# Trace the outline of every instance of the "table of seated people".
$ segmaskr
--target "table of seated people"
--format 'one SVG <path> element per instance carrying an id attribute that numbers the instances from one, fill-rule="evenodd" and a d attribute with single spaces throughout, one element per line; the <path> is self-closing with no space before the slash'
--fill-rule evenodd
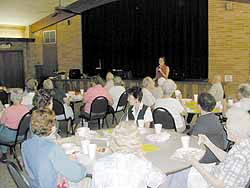
<path id="1" fill-rule="evenodd" d="M 149 140 L 148 137 L 153 135 L 152 139 L 156 139 L 161 136 L 155 136 L 154 129 L 150 128 L 144 128 L 140 130 L 144 140 L 144 144 L 142 148 L 145 153 L 145 157 L 150 161 L 157 167 L 161 169 L 165 174 L 171 174 L 184 169 L 185 169 L 191 166 L 185 162 L 173 156 L 178 149 L 182 148 L 181 137 L 185 135 L 175 132 L 171 130 L 163 130 L 161 134 L 169 133 L 170 137 L 166 140 L 161 142 Z M 90 138 L 90 143 L 94 143 L 101 148 L 106 147 L 110 137 L 112 133 L 112 129 L 104 129 L 96 132 L 92 131 L 91 132 L 93 135 L 91 140 Z M 73 136 L 71 137 L 65 138 L 57 140 L 57 144 L 73 143 L 78 146 L 78 150 L 80 148 L 81 142 L 85 138 L 78 136 Z M 84 155 L 80 152 L 78 156 L 78 161 L 84 165 L 87 169 L 88 173 L 91 174 L 92 172 L 92 168 L 94 161 L 89 159 L 87 155 Z M 195 157 L 201 158 L 205 152 L 204 148 L 198 145 L 197 139 L 193 137 L 190 137 L 190 148 L 193 149 L 199 150 L 198 156 Z M 106 150 L 105 152 L 97 152 L 96 155 L 96 159 L 100 158 L 111 153 L 111 152 Z M 71 152 L 74 152 L 71 146 Z M 190 150 L 191 153 L 194 150 Z M 96 150 L 98 151 L 98 146 Z"/>

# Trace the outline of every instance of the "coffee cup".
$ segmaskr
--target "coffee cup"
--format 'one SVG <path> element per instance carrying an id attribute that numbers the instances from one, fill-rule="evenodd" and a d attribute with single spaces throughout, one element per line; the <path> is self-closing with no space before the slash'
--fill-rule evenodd
<path id="1" fill-rule="evenodd" d="M 82 95 L 84 94 L 84 89 L 80 89 L 81 96 Z"/>
<path id="2" fill-rule="evenodd" d="M 155 128 L 155 133 L 157 134 L 161 133 L 162 125 L 163 124 L 154 124 Z"/>
<path id="3" fill-rule="evenodd" d="M 86 156 L 88 153 L 88 146 L 90 143 L 90 141 L 88 140 L 83 140 L 85 141 L 81 141 L 82 151 Z"/>
<path id="4" fill-rule="evenodd" d="M 228 105 L 230 108 L 233 104 L 233 99 L 228 99 Z"/>
<path id="5" fill-rule="evenodd" d="M 190 136 L 182 136 L 181 139 L 182 147 L 185 148 L 189 148 L 190 142 Z"/>
<path id="6" fill-rule="evenodd" d="M 194 101 L 197 102 L 198 102 L 198 94 L 194 94 Z"/>
<path id="7" fill-rule="evenodd" d="M 89 144 L 88 147 L 88 154 L 90 159 L 95 159 L 96 154 L 96 150 L 97 146 L 96 144 Z"/>

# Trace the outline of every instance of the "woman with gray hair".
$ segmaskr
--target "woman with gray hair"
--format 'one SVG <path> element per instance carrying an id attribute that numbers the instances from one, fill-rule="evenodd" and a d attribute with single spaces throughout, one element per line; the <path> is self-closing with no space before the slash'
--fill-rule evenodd
<path id="1" fill-rule="evenodd" d="M 112 135 L 112 139 L 110 147 L 113 152 L 113 154 L 100 159 L 96 162 L 93 171 L 93 188 L 101 188 L 105 187 L 120 188 L 147 188 L 147 186 L 153 188 L 157 188 L 164 182 L 166 178 L 165 174 L 158 169 L 152 165 L 152 163 L 145 159 L 144 154 L 142 150 L 142 139 L 138 130 L 136 126 L 133 121 L 129 121 L 125 122 L 121 122 L 113 131 Z"/>
<path id="2" fill-rule="evenodd" d="M 239 101 L 233 104 L 232 107 L 237 107 L 242 109 L 246 111 L 249 111 L 250 109 L 250 85 L 246 83 L 242 83 L 244 84 L 240 84 L 238 90 L 238 95 Z"/>
<path id="3" fill-rule="evenodd" d="M 29 111 L 28 107 L 22 104 L 21 105 L 23 93 L 22 89 L 13 89 L 11 92 L 11 97 L 10 97 L 13 104 L 4 110 L 3 114 L 0 120 L 0 140 L 4 140 L 5 141 L 10 142 L 15 140 L 18 127 L 20 121 L 23 116 Z M 7 160 L 7 153 L 8 147 L 4 146 L 0 146 L 0 152 L 2 155 L 0 159 L 1 162 L 6 162 Z"/>
<path id="4" fill-rule="evenodd" d="M 219 165 L 211 164 L 200 164 L 194 157 L 191 153 L 190 153 L 185 156 L 185 160 L 193 166 L 192 168 L 169 176 L 165 188 L 186 188 L 184 187 L 192 188 L 205 188 L 209 187 L 224 188 L 245 188 L 249 180 L 250 174 L 250 125 L 249 127 L 250 118 L 249 114 L 245 111 L 241 109 L 237 108 L 233 108 L 228 111 L 227 114 L 228 119 L 226 127 L 227 132 L 229 141 L 230 140 L 236 143 L 228 153 L 227 153 L 216 146 L 204 135 L 199 135 L 199 142 L 203 144 L 213 152 L 220 161 Z"/>
<path id="5" fill-rule="evenodd" d="M 162 98 L 156 100 L 155 104 L 155 108 L 161 107 L 166 109 L 170 112 L 174 119 L 176 128 L 178 132 L 183 132 L 186 128 L 185 121 L 183 117 L 183 116 L 186 112 L 186 109 L 181 99 L 181 95 L 180 94 L 178 99 L 174 98 L 171 97 L 175 91 L 177 87 L 174 81 L 170 79 L 168 79 L 162 84 L 163 94 L 164 94 Z"/>
<path id="6" fill-rule="evenodd" d="M 114 86 L 111 87 L 108 91 L 111 96 L 113 100 L 113 104 L 112 106 L 113 110 L 116 110 L 120 96 L 125 92 L 124 83 L 121 78 L 122 77 L 116 76 L 114 78 Z"/>

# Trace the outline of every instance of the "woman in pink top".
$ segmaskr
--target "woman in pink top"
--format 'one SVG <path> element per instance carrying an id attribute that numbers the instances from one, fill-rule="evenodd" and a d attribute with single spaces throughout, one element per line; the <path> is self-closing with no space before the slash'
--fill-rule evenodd
<path id="1" fill-rule="evenodd" d="M 112 105 L 113 101 L 112 97 L 111 96 L 108 92 L 100 83 L 100 82 L 97 77 L 93 77 L 90 84 L 91 84 L 91 87 L 85 92 L 84 97 L 84 102 L 86 103 L 84 107 L 84 111 L 88 113 L 90 113 L 90 111 L 91 105 L 94 99 L 99 96 L 102 96 L 106 97 L 109 103 L 109 105 Z"/>
<path id="2" fill-rule="evenodd" d="M 14 141 L 16 136 L 16 130 L 18 127 L 20 121 L 24 114 L 26 114 L 29 110 L 27 106 L 21 104 L 22 100 L 22 95 L 23 93 L 21 89 L 16 89 L 11 92 L 11 100 L 13 103 L 13 105 L 12 105 L 5 110 L 0 120 L 0 140 L 7 141 L 7 142 L 12 141 Z M 8 147 L 4 146 L 0 146 L 0 152 L 2 155 L 0 159 L 1 162 L 6 162 L 7 160 L 7 153 Z"/>

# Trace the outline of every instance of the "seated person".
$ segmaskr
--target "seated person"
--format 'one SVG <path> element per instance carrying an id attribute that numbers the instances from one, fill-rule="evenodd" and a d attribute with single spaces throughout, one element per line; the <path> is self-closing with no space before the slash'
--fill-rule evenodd
<path id="1" fill-rule="evenodd" d="M 23 116 L 29 111 L 28 107 L 22 104 L 21 105 L 23 93 L 22 89 L 12 89 L 10 98 L 13 103 L 12 105 L 5 109 L 0 120 L 0 140 L 6 141 L 8 142 L 15 141 L 16 136 L 19 123 Z M 1 162 L 6 162 L 7 160 L 7 153 L 8 147 L 6 146 L 0 145 L 0 153 L 3 155 L 0 159 Z"/>
<path id="2" fill-rule="evenodd" d="M 29 79 L 26 83 L 26 90 L 23 97 L 22 104 L 26 105 L 26 107 L 27 105 L 29 109 L 32 109 L 33 107 L 33 98 L 37 89 L 38 84 L 37 80 L 33 79 Z"/>
<path id="3" fill-rule="evenodd" d="M 139 87 L 133 87 L 128 90 L 128 101 L 130 106 L 128 109 L 126 120 L 136 120 L 134 121 L 143 120 L 144 122 L 144 127 L 150 128 L 150 124 L 153 120 L 152 113 L 150 107 L 147 106 L 142 103 L 143 93 L 142 94 L 142 89 Z"/>
<path id="4" fill-rule="evenodd" d="M 220 188 L 245 188 L 249 180 L 250 174 L 250 140 L 249 136 L 250 130 L 249 121 L 250 123 L 250 117 L 248 113 L 238 108 L 234 108 L 229 110 L 227 114 L 228 119 L 226 127 L 228 139 L 236 143 L 228 153 L 227 153 L 216 146 L 204 135 L 199 135 L 199 139 L 201 144 L 203 144 L 211 150 L 221 162 L 217 165 L 213 164 L 202 164 L 197 161 L 191 154 L 186 154 L 185 158 L 189 164 L 193 166 L 191 169 L 184 170 L 175 174 L 168 176 L 166 183 L 163 187 L 170 188 L 184 188 L 182 187 L 197 188 L 217 187 Z"/>
<path id="5" fill-rule="evenodd" d="M 142 90 L 143 94 L 143 96 L 142 101 L 144 105 L 145 103 L 145 105 L 150 107 L 153 108 L 155 103 L 155 98 L 152 93 L 152 92 L 155 88 L 155 84 L 152 78 L 150 77 L 145 77 L 143 80 L 142 84 L 143 88 Z"/>
<path id="6" fill-rule="evenodd" d="M 113 137 L 111 141 L 110 148 L 114 153 L 100 159 L 96 161 L 93 171 L 92 188 L 143 188 L 147 188 L 147 186 L 153 188 L 157 188 L 166 180 L 166 175 L 157 168 L 153 166 L 151 162 L 145 159 L 143 152 L 141 149 L 142 143 L 142 139 L 138 130 L 134 122 L 129 121 L 127 122 L 121 122 L 113 131 Z"/>
<path id="7" fill-rule="evenodd" d="M 224 149 L 225 135 L 226 135 L 223 127 L 220 122 L 218 118 L 212 111 L 214 108 L 216 104 L 216 102 L 214 98 L 211 94 L 207 93 L 201 93 L 198 98 L 198 101 L 199 107 L 201 111 L 201 116 L 198 118 L 196 123 L 190 132 L 191 136 L 192 135 L 198 136 L 199 134 L 203 134 L 207 136 L 211 141 L 214 144 L 218 147 L 223 150 Z M 199 161 L 202 163 L 208 163 L 219 162 L 219 161 L 209 148 L 206 148 L 206 152 L 202 159 Z"/>
<path id="8" fill-rule="evenodd" d="M 52 80 L 48 79 L 43 82 L 43 88 L 49 93 L 50 93 L 53 98 L 63 103 L 64 108 L 66 117 L 67 119 L 69 118 L 74 119 L 74 114 L 72 109 L 70 105 L 70 101 L 71 99 L 66 97 L 65 92 L 60 89 L 60 88 L 53 84 Z M 60 115 L 56 116 L 57 120 L 63 120 L 65 118 L 64 115 Z"/>
<path id="9" fill-rule="evenodd" d="M 155 104 L 155 108 L 161 107 L 167 109 L 174 119 L 177 132 L 183 132 L 186 128 L 185 121 L 183 117 L 183 116 L 186 112 L 186 109 L 181 99 L 181 95 L 178 95 L 178 99 L 174 98 L 171 97 L 175 91 L 176 89 L 176 85 L 174 81 L 170 79 L 167 79 L 163 84 L 161 87 L 162 87 L 163 91 L 164 94 L 162 98 L 156 100 Z"/>
<path id="10" fill-rule="evenodd" d="M 61 147 L 53 142 L 49 137 L 54 132 L 56 124 L 56 119 L 55 114 L 48 106 L 43 109 L 41 108 L 33 111 L 32 116 L 32 129 L 33 133 L 32 137 L 24 142 L 22 146 L 22 157 L 24 162 L 24 166 L 30 178 L 31 182 L 30 181 L 31 187 L 40 188 L 57 188 L 57 179 L 62 176 L 66 178 L 68 181 L 77 182 L 81 181 L 86 175 L 86 169 L 78 163 L 76 161 L 70 160 Z"/>
<path id="11" fill-rule="evenodd" d="M 212 81 L 212 85 L 208 92 L 209 93 L 215 98 L 216 102 L 220 102 L 223 103 L 224 91 L 223 87 L 221 82 L 222 82 L 221 76 L 219 75 L 215 75 Z"/>
<path id="12" fill-rule="evenodd" d="M 112 106 L 114 110 L 116 110 L 118 103 L 119 100 L 121 95 L 125 92 L 124 83 L 121 78 L 122 77 L 116 76 L 114 79 L 114 86 L 109 89 L 108 91 L 111 96 L 113 100 L 113 104 Z"/>
<path id="13" fill-rule="evenodd" d="M 241 110 L 249 111 L 250 109 L 250 85 L 248 84 L 240 84 L 238 90 L 238 95 L 239 101 L 233 104 L 232 107 L 237 107 L 243 109 Z"/>
<path id="14" fill-rule="evenodd" d="M 96 97 L 103 96 L 108 100 L 110 106 L 111 105 L 112 107 L 113 101 L 113 100 L 111 96 L 108 92 L 101 84 L 101 80 L 96 77 L 92 77 L 90 83 L 91 87 L 85 92 L 83 98 L 85 103 L 84 110 L 86 113 L 90 113 L 90 111 L 91 105 L 93 101 Z"/>
<path id="15" fill-rule="evenodd" d="M 106 76 L 106 83 L 104 87 L 104 88 L 108 90 L 112 87 L 114 86 L 114 75 L 110 72 L 108 72 Z"/>

